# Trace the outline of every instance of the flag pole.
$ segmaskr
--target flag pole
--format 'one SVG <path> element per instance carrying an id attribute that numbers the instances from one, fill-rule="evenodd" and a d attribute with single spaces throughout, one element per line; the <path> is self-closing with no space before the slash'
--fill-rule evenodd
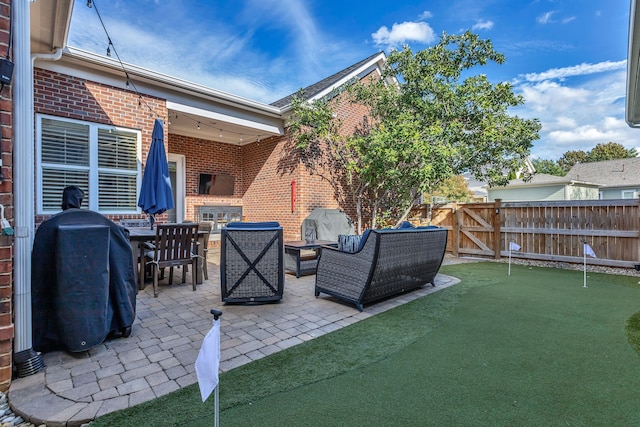
<path id="1" fill-rule="evenodd" d="M 584 270 L 583 277 L 583 287 L 585 288 L 587 287 L 586 280 L 586 240 L 583 244 L 583 266 L 584 264 L 583 272 Z"/>
<path id="2" fill-rule="evenodd" d="M 214 392 L 214 427 L 219 427 L 219 380 L 215 387 Z M 211 309 L 211 313 L 214 317 L 214 321 L 219 321 L 220 316 L 222 315 L 222 311 L 214 309 Z"/>
<path id="3" fill-rule="evenodd" d="M 511 246 L 510 244 L 509 251 L 509 255 L 508 270 L 508 274 L 510 277 L 511 271 Z"/>

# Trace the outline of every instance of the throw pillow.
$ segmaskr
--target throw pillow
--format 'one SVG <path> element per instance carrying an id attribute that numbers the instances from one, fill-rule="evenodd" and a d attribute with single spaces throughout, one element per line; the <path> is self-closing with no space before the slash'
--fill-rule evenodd
<path id="1" fill-rule="evenodd" d="M 338 250 L 349 253 L 353 253 L 358 251 L 361 238 L 361 236 L 357 235 L 338 235 Z"/>

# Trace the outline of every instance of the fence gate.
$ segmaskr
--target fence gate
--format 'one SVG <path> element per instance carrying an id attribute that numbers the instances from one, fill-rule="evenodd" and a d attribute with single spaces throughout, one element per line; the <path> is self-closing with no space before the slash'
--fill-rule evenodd
<path id="1" fill-rule="evenodd" d="M 458 255 L 476 255 L 486 257 L 488 256 L 496 258 L 500 258 L 500 204 L 499 203 L 484 203 L 459 205 L 455 213 L 455 227 L 453 231 L 455 243 Z"/>

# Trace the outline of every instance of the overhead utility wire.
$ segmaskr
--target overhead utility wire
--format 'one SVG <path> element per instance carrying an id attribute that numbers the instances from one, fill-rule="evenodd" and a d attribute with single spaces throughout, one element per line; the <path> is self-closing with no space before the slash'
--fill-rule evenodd
<path id="1" fill-rule="evenodd" d="M 117 60 L 125 75 L 127 89 L 130 85 L 139 98 L 139 105 L 144 104 L 153 116 L 154 113 L 158 118 L 159 116 L 151 106 L 146 102 L 130 77 L 119 55 L 115 46 L 112 41 L 105 24 L 100 14 L 95 0 L 87 0 L 87 7 L 95 10 L 104 31 L 107 37 L 108 43 L 107 50 L 106 52 L 108 57 L 111 57 L 111 47 L 116 56 Z M 261 142 L 261 134 L 252 134 L 236 132 L 225 129 L 207 124 L 195 119 L 184 113 L 180 114 L 196 123 L 199 130 L 201 125 L 218 130 L 221 139 L 223 132 L 241 136 L 240 137 L 240 142 L 243 142 L 244 136 L 253 137 L 257 137 L 257 142 Z M 177 117 L 177 113 L 175 113 L 176 119 Z"/>
<path id="2" fill-rule="evenodd" d="M 125 67 L 123 62 L 120 57 L 114 44 L 113 43 L 102 18 L 100 14 L 95 0 L 87 0 L 87 7 L 92 8 L 95 10 L 100 22 L 107 37 L 108 41 L 107 52 L 107 56 L 111 56 L 111 48 L 113 48 L 113 51 L 116 56 L 117 60 L 121 67 L 125 75 L 126 79 L 126 85 L 128 89 L 130 85 L 138 97 L 139 105 L 144 104 L 151 114 L 151 118 L 155 114 L 157 118 L 161 117 L 156 112 L 146 101 L 138 90 L 134 83 L 131 79 Z"/>

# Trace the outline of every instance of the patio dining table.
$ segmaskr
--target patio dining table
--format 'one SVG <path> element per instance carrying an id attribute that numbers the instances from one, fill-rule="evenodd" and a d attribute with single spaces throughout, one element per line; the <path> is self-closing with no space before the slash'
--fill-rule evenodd
<path id="1" fill-rule="evenodd" d="M 145 248 L 144 244 L 148 242 L 150 243 L 155 242 L 156 230 L 149 227 L 133 227 L 128 228 L 132 251 L 134 259 L 134 265 L 139 264 L 137 282 L 139 290 L 143 290 L 145 286 L 144 278 L 145 272 L 144 258 Z M 208 234 L 206 230 L 198 230 L 198 237 L 197 254 L 201 261 L 197 263 L 196 276 L 196 283 L 201 285 L 203 277 L 202 268 L 204 241 Z"/>

